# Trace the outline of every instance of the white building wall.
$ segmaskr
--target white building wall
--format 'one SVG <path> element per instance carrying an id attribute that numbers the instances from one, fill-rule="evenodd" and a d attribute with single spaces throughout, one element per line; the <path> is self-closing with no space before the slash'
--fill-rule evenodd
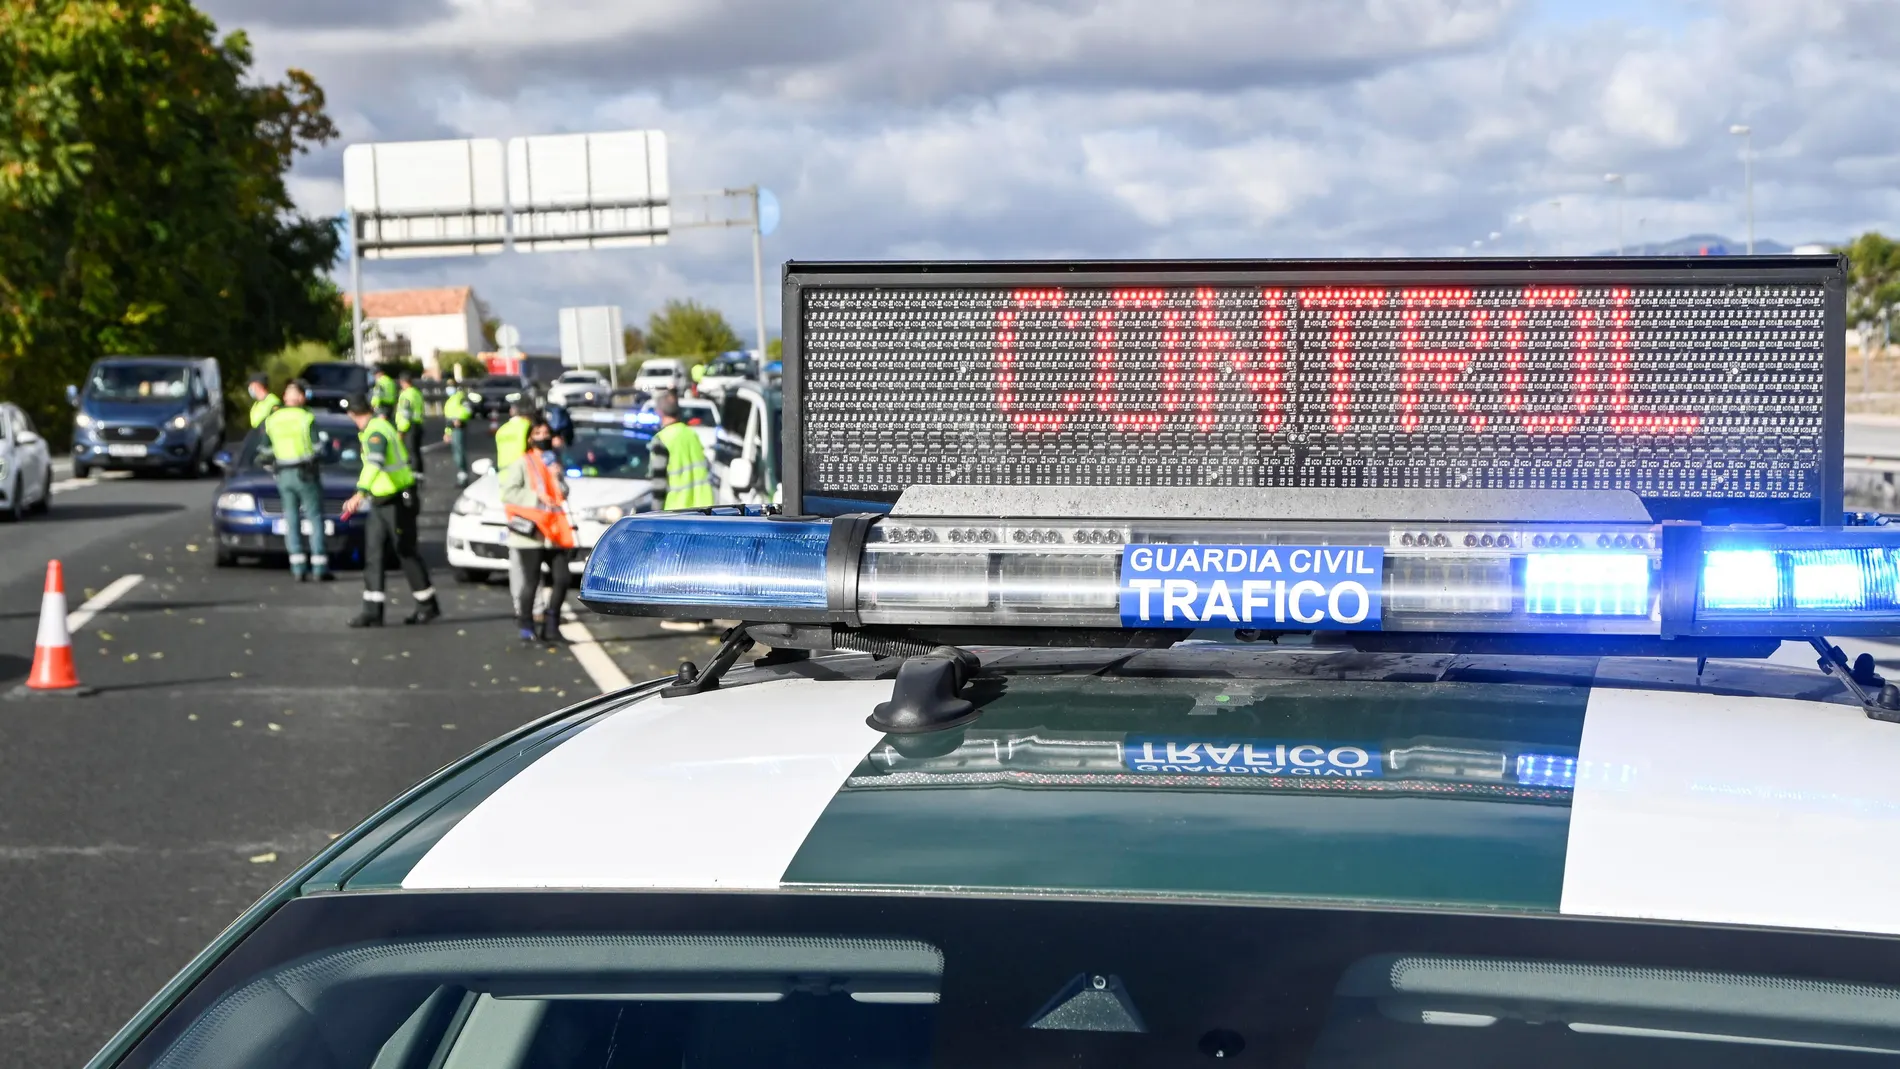
<path id="1" fill-rule="evenodd" d="M 479 324 L 471 301 L 461 314 L 391 317 L 375 320 L 377 333 L 387 338 L 405 337 L 409 339 L 411 356 L 424 362 L 425 370 L 434 370 L 436 366 L 436 353 L 446 351 L 475 352 L 481 337 Z"/>

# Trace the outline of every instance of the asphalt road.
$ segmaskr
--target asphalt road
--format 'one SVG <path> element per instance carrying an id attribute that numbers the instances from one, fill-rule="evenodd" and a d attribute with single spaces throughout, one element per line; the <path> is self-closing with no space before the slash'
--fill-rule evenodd
<path id="1" fill-rule="evenodd" d="M 445 472 L 426 485 L 423 539 L 446 616 L 428 628 L 398 625 L 408 594 L 399 576 L 391 579 L 392 627 L 362 632 L 343 627 L 361 599 L 357 572 L 331 584 L 295 584 L 281 566 L 215 567 L 208 519 L 217 481 L 111 477 L 66 484 L 48 515 L 0 529 L 0 694 L 25 678 L 32 654 L 46 560 L 62 559 L 71 609 L 125 575 L 144 577 L 74 636 L 78 671 L 99 692 L 90 698 L 0 701 L 0 1067 L 78 1065 L 228 921 L 308 856 L 410 784 L 490 737 L 599 690 L 570 649 L 518 643 L 504 584 L 458 585 L 440 560 L 445 519 L 455 491 Z M 648 622 L 581 613 L 581 620 L 633 680 L 668 673 L 682 656 L 704 663 L 714 639 L 662 631 Z M 430 463 L 446 469 L 447 455 L 431 452 Z"/>

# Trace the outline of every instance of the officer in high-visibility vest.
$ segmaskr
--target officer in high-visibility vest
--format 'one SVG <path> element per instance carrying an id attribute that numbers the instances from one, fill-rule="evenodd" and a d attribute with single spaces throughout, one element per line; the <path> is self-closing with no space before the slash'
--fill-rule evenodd
<path id="1" fill-rule="evenodd" d="M 656 407 L 661 417 L 661 427 L 649 444 L 650 470 L 656 496 L 663 496 L 663 508 L 667 510 L 708 507 L 714 503 L 709 464 L 698 434 L 684 421 L 677 396 L 669 390 L 658 395 Z"/>
<path id="2" fill-rule="evenodd" d="M 474 414 L 467 389 L 458 381 L 452 388 L 444 404 L 444 415 L 446 420 L 445 439 L 450 445 L 458 486 L 465 485 L 468 480 L 468 465 L 466 441 L 467 426 Z"/>
<path id="3" fill-rule="evenodd" d="M 247 390 L 253 401 L 249 415 L 251 427 L 261 427 L 264 421 L 280 404 L 279 399 L 270 393 L 268 386 L 268 378 L 261 373 L 250 377 Z"/>
<path id="4" fill-rule="evenodd" d="M 392 416 L 399 391 L 397 385 L 385 369 L 378 368 L 371 386 L 369 402 L 375 414 L 388 418 Z"/>
<path id="5" fill-rule="evenodd" d="M 359 447 L 362 466 L 356 493 L 343 506 L 344 519 L 367 505 L 363 603 L 358 615 L 349 620 L 350 627 L 382 626 L 386 601 L 385 576 L 387 558 L 392 552 L 399 561 L 417 604 L 415 610 L 403 619 L 404 624 L 425 624 L 442 615 L 427 570 L 417 551 L 419 503 L 414 476 L 400 435 L 385 417 L 374 414 L 366 400 L 357 397 L 350 402 L 349 413 L 359 430 Z"/>
<path id="6" fill-rule="evenodd" d="M 394 422 L 398 433 L 402 435 L 405 447 L 415 472 L 419 477 L 424 473 L 425 467 L 422 449 L 422 436 L 425 413 L 425 401 L 422 393 L 415 383 L 415 374 L 409 370 L 405 369 L 400 372 L 400 386 L 395 402 Z"/>
<path id="7" fill-rule="evenodd" d="M 498 472 L 504 470 L 518 459 L 526 449 L 533 412 L 532 402 L 524 398 L 511 403 L 511 418 L 496 431 L 494 436 L 496 451 L 495 467 Z"/>
<path id="8" fill-rule="evenodd" d="M 335 579 L 327 558 L 323 501 L 314 415 L 305 407 L 306 393 L 303 382 L 296 379 L 284 387 L 282 405 L 265 417 L 262 426 L 269 463 L 274 469 L 285 525 L 285 538 L 290 570 L 295 581 Z M 306 550 L 304 529 L 308 526 L 308 554 Z"/>
<path id="9" fill-rule="evenodd" d="M 514 593 L 519 635 L 524 642 L 559 642 L 561 606 L 570 585 L 570 567 L 577 540 L 567 508 L 567 487 L 551 427 L 544 418 L 531 419 L 527 451 L 499 474 L 498 491 L 508 523 L 507 543 L 511 560 L 511 577 L 518 573 L 522 580 Z M 543 567 L 549 571 L 549 598 L 537 633 L 533 613 Z"/>

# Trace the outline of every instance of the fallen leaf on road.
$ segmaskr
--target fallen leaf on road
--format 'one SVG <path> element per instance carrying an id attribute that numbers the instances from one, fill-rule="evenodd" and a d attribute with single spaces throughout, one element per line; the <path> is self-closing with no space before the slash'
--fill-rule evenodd
<path id="1" fill-rule="evenodd" d="M 273 851 L 251 856 L 248 861 L 253 864 L 266 864 L 278 861 L 278 854 Z"/>
<path id="2" fill-rule="evenodd" d="M 267 724 L 267 729 L 274 732 L 282 730 L 281 725 L 273 722 Z"/>
<path id="3" fill-rule="evenodd" d="M 340 837 L 340 833 L 329 833 L 328 836 L 331 841 L 333 841 Z"/>
<path id="4" fill-rule="evenodd" d="M 198 625 L 203 625 L 205 622 L 204 618 L 191 618 L 190 623 Z"/>
<path id="5" fill-rule="evenodd" d="M 128 653 L 122 657 L 123 662 L 136 662 L 139 658 L 139 654 L 135 653 Z"/>
<path id="6" fill-rule="evenodd" d="M 565 697 L 565 690 L 559 690 L 555 691 L 555 697 Z"/>
<path id="7" fill-rule="evenodd" d="M 231 678 L 243 678 L 243 673 L 238 671 L 233 671 L 229 673 Z"/>
<path id="8" fill-rule="evenodd" d="M 231 721 L 231 726 L 238 728 L 242 727 L 245 722 L 241 719 Z"/>
<path id="9" fill-rule="evenodd" d="M 410 652 L 405 650 L 400 652 L 400 655 L 405 658 L 412 656 Z"/>
<path id="10" fill-rule="evenodd" d="M 113 641 L 113 636 L 107 632 L 101 631 L 97 633 L 101 641 Z"/>
<path id="11" fill-rule="evenodd" d="M 199 546 L 194 543 L 187 543 L 184 548 L 189 552 L 199 552 Z"/>
<path id="12" fill-rule="evenodd" d="M 154 652 L 149 655 L 152 659 L 163 659 L 164 655 L 163 651 Z"/>
<path id="13" fill-rule="evenodd" d="M 445 730 L 456 730 L 457 725 L 450 723 L 445 723 L 440 726 Z"/>
<path id="14" fill-rule="evenodd" d="M 195 713 L 190 713 L 192 714 L 188 714 L 188 720 L 195 721 L 199 719 L 199 715 Z"/>
<path id="15" fill-rule="evenodd" d="M 95 588 L 87 587 L 84 590 L 84 595 L 87 600 L 89 600 L 96 595 L 97 591 Z"/>
<path id="16" fill-rule="evenodd" d="M 540 693 L 543 688 L 537 685 L 538 686 L 523 686 L 519 688 L 520 691 L 526 693 Z"/>
<path id="17" fill-rule="evenodd" d="M 457 629 L 456 634 L 459 636 L 466 636 L 466 629 Z"/>

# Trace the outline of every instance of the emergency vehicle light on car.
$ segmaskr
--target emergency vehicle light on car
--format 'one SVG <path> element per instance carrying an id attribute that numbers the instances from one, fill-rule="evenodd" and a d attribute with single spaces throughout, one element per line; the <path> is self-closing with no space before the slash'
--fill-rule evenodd
<path id="1" fill-rule="evenodd" d="M 603 612 L 882 626 L 960 626 L 1104 629 L 1245 629 L 1281 632 L 1350 631 L 1668 636 L 1685 635 L 1779 637 L 1900 632 L 1900 528 L 1720 528 L 1678 525 L 1694 536 L 1667 544 L 1662 524 L 1307 522 L 1226 520 L 1073 520 L 887 516 L 828 520 L 694 514 L 637 515 L 620 521 L 601 541 L 583 579 L 582 597 Z"/>

